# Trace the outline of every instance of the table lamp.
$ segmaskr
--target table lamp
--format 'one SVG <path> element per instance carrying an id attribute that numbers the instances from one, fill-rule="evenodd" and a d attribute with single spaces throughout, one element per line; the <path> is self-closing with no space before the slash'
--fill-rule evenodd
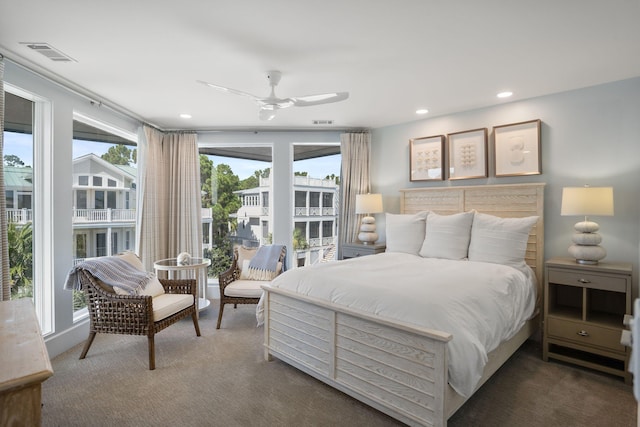
<path id="1" fill-rule="evenodd" d="M 356 196 L 355 214 L 365 214 L 361 221 L 360 231 L 357 238 L 364 244 L 373 244 L 378 239 L 378 235 L 376 232 L 375 218 L 371 214 L 379 213 L 383 212 L 382 198 L 381 194 L 360 194 Z"/>
<path id="2" fill-rule="evenodd" d="M 610 216 L 614 215 L 613 191 L 612 187 L 585 187 L 563 187 L 561 216 L 584 216 L 584 220 L 574 224 L 575 232 L 572 238 L 573 245 L 568 248 L 569 254 L 576 258 L 576 262 L 582 264 L 596 264 L 606 256 L 606 250 L 599 245 L 603 239 L 598 232 L 599 228 L 598 224 L 588 219 L 589 215 L 602 216 Z"/>

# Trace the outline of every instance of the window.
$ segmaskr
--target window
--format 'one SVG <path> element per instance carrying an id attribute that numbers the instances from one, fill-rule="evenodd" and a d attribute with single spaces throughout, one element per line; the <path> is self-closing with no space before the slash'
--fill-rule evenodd
<path id="1" fill-rule="evenodd" d="M 73 174 L 79 185 L 73 187 L 75 206 L 73 225 L 76 262 L 88 258 L 112 255 L 120 252 L 122 243 L 127 251 L 135 248 L 131 238 L 135 235 L 135 180 L 137 180 L 135 143 L 130 139 L 125 139 L 117 129 L 76 114 L 73 123 Z M 86 311 L 82 292 L 74 292 L 74 320 L 84 317 Z M 99 175 L 92 175 L 89 171 L 99 171 Z M 118 209 L 124 205 L 125 209 Z"/>
<path id="2" fill-rule="evenodd" d="M 105 207 L 105 191 L 95 191 L 95 195 L 94 206 L 95 209 L 104 209 Z"/>
<path id="3" fill-rule="evenodd" d="M 11 299 L 24 298 L 36 298 L 34 286 L 33 267 L 33 227 L 31 211 L 32 207 L 33 181 L 33 156 L 34 150 L 33 125 L 34 103 L 29 100 L 5 91 L 5 130 L 3 134 L 4 144 L 4 179 L 6 187 L 6 196 L 7 207 L 10 273 L 12 282 Z M 30 212 L 26 219 L 19 210 L 23 209 Z"/>
<path id="4" fill-rule="evenodd" d="M 209 277 L 215 277 L 230 266 L 233 245 L 257 246 L 272 242 L 272 221 L 269 210 L 269 199 L 271 191 L 271 147 L 226 146 L 228 147 L 200 147 L 201 166 L 203 242 L 204 256 L 212 259 L 212 265 L 209 270 Z"/>
<path id="5" fill-rule="evenodd" d="M 116 196 L 117 196 L 116 192 L 112 191 L 108 191 L 107 194 L 107 208 L 110 209 L 116 209 Z"/>
<path id="6" fill-rule="evenodd" d="M 75 237 L 75 247 L 74 254 L 75 252 L 75 257 L 79 259 L 83 259 L 87 257 L 87 237 L 86 233 L 78 233 Z"/>
<path id="7" fill-rule="evenodd" d="M 7 190 L 5 194 L 6 194 L 6 208 L 9 209 L 13 209 L 14 207 L 14 191 L 12 190 Z"/>
<path id="8" fill-rule="evenodd" d="M 107 234 L 103 232 L 101 233 L 96 233 L 96 240 L 95 253 L 97 257 L 107 256 L 107 243 L 106 238 Z"/>
<path id="9" fill-rule="evenodd" d="M 85 190 L 77 190 L 76 193 L 76 208 L 79 209 L 87 209 L 87 191 Z"/>
<path id="10" fill-rule="evenodd" d="M 317 262 L 335 260 L 337 237 L 338 210 L 334 207 L 334 201 L 338 199 L 339 190 L 340 158 L 340 144 L 294 144 L 294 219 L 295 223 L 293 244 L 296 254 L 298 266 L 309 265 Z"/>

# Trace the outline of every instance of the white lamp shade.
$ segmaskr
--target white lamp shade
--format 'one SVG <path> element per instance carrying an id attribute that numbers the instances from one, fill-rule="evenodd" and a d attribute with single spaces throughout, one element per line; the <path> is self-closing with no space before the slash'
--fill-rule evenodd
<path id="1" fill-rule="evenodd" d="M 589 216 L 593 215 L 598 216 L 611 216 L 614 214 L 613 191 L 612 187 L 563 187 L 561 214 L 563 216 Z"/>
<path id="2" fill-rule="evenodd" d="M 382 197 L 381 194 L 357 194 L 356 197 L 355 214 L 371 214 L 384 212 L 383 211 Z"/>

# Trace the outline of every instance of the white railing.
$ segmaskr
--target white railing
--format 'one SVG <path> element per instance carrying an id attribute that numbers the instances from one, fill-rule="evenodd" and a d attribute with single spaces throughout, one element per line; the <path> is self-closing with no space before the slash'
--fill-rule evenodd
<path id="1" fill-rule="evenodd" d="M 334 216 L 335 214 L 335 209 L 332 207 L 323 207 L 322 210 L 322 215 L 325 216 Z"/>
<path id="2" fill-rule="evenodd" d="M 84 222 L 82 223 L 91 222 L 135 222 L 136 218 L 136 209 L 73 209 L 73 222 L 75 223 Z"/>
<path id="3" fill-rule="evenodd" d="M 322 245 L 324 246 L 328 246 L 329 245 L 334 244 L 336 239 L 335 236 L 330 236 L 332 237 L 323 237 L 322 241 Z"/>
<path id="4" fill-rule="evenodd" d="M 295 216 L 308 216 L 308 208 L 306 207 L 295 207 Z"/>
<path id="5" fill-rule="evenodd" d="M 28 222 L 32 221 L 32 209 L 7 209 L 7 220 L 9 223 L 24 224 L 28 223 Z"/>
<path id="6" fill-rule="evenodd" d="M 320 216 L 321 214 L 321 208 L 319 207 L 310 207 L 309 210 L 309 216 Z"/>
<path id="7" fill-rule="evenodd" d="M 321 246 L 321 242 L 322 243 L 320 238 L 310 238 L 308 242 L 310 247 L 317 247 Z"/>

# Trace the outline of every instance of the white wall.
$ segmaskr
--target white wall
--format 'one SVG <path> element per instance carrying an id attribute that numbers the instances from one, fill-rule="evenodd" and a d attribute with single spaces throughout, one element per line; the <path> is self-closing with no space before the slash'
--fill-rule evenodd
<path id="1" fill-rule="evenodd" d="M 579 218 L 560 216 L 561 191 L 564 186 L 613 186 L 615 216 L 592 218 L 599 223 L 604 246 L 609 254 L 605 261 L 632 262 L 637 278 L 640 240 L 640 77 L 588 88 L 503 104 L 498 106 L 376 129 L 372 131 L 372 191 L 383 193 L 385 212 L 399 213 L 400 203 L 398 189 L 419 187 L 494 184 L 525 182 L 545 182 L 545 257 L 566 256 L 574 224 Z M 409 139 L 474 129 L 482 127 L 489 128 L 489 178 L 452 181 L 426 182 L 409 182 Z M 492 178 L 493 126 L 524 121 L 542 119 L 542 174 L 526 177 Z M 378 215 L 377 222 L 382 241 L 384 238 L 384 215 Z"/>

